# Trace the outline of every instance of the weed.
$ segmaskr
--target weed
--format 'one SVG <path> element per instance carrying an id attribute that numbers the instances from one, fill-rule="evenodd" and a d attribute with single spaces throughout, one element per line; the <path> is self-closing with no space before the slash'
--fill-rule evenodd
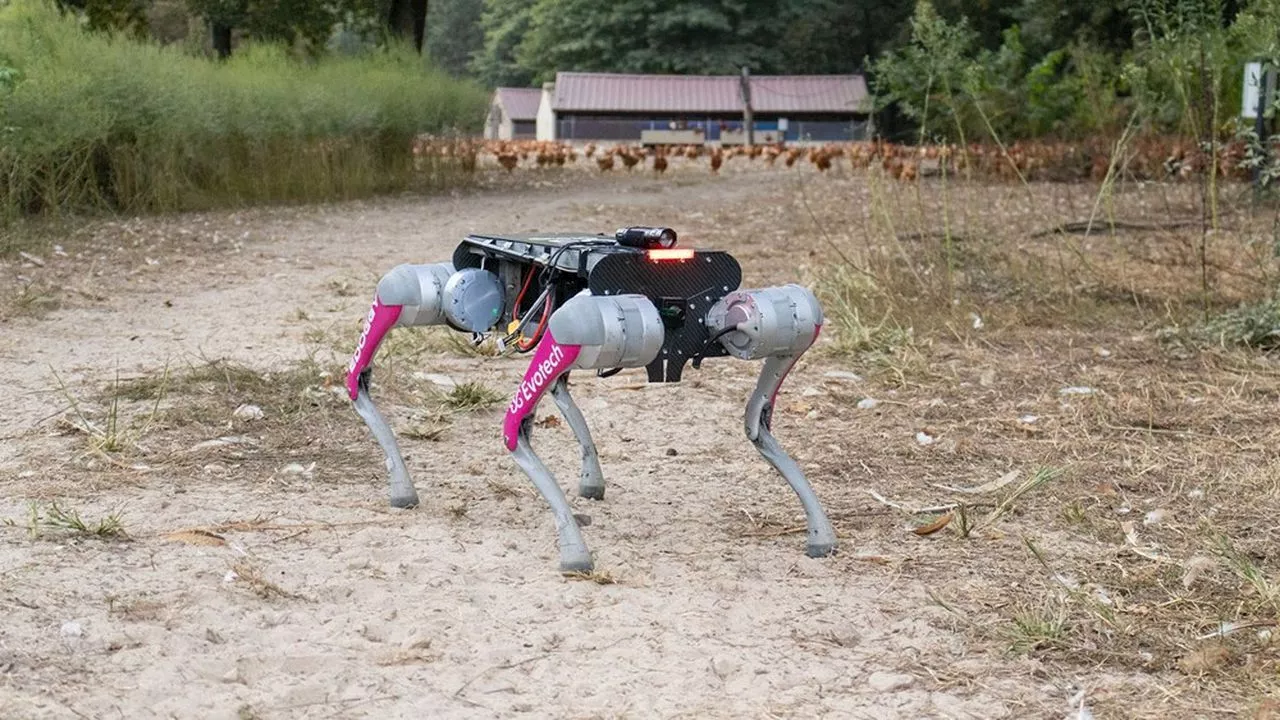
<path id="1" fill-rule="evenodd" d="M 1048 598 L 1039 606 L 1024 606 L 1013 612 L 1011 618 L 1011 625 L 1008 629 L 1010 651 L 1021 654 L 1052 647 L 1060 646 L 1070 630 L 1067 610 L 1064 603 L 1054 598 Z"/>
<path id="2" fill-rule="evenodd" d="M 1274 350 L 1280 347 L 1280 299 L 1269 299 L 1262 302 L 1242 305 L 1234 309 L 1211 319 L 1201 327 L 1199 335 L 1205 340 L 1221 347 L 1240 346 L 1265 350 Z"/>
<path id="3" fill-rule="evenodd" d="M 62 506 L 54 500 L 48 507 L 43 509 L 36 503 L 29 503 L 27 526 L 32 539 L 39 537 L 48 531 L 64 534 L 87 536 L 100 538 L 121 540 L 130 538 L 124 528 L 121 512 L 112 511 L 96 521 L 85 521 L 76 510 Z"/>
<path id="4" fill-rule="evenodd" d="M 445 395 L 445 406 L 457 411 L 469 411 L 489 408 L 501 403 L 505 397 L 496 391 L 481 384 L 473 382 L 458 384 Z"/>
<path id="5" fill-rule="evenodd" d="M 38 287 L 31 283 L 23 284 L 12 300 L 11 307 L 16 315 L 39 317 L 47 313 L 58 309 L 61 305 L 61 301 L 56 293 L 50 289 Z"/>
<path id="6" fill-rule="evenodd" d="M 54 370 L 53 375 L 63 396 L 67 401 L 76 419 L 65 423 L 71 428 L 86 435 L 94 451 L 109 454 L 115 454 L 136 448 L 138 443 L 153 427 L 159 414 L 159 408 L 169 381 L 169 369 L 167 364 L 155 387 L 154 400 L 150 413 L 138 426 L 127 425 L 122 421 L 120 404 L 122 399 L 133 399 L 122 386 L 118 371 L 108 394 L 105 420 L 96 424 L 87 416 L 80 403 L 72 394 Z"/>
<path id="7" fill-rule="evenodd" d="M 1275 584 L 1266 574 L 1250 557 L 1236 549 L 1231 540 L 1224 535 L 1216 534 L 1213 540 L 1215 551 L 1238 577 L 1249 585 L 1257 596 L 1257 603 L 1270 612 L 1280 616 L 1280 585 Z"/>

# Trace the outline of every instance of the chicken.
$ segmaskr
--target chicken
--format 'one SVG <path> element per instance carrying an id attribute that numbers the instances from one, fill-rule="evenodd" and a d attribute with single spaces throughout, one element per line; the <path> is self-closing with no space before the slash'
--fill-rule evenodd
<path id="1" fill-rule="evenodd" d="M 629 172 L 640 162 L 641 158 L 639 155 L 635 154 L 628 149 L 623 148 L 618 151 L 618 155 Z"/>
<path id="2" fill-rule="evenodd" d="M 653 158 L 653 169 L 660 175 L 666 171 L 668 165 L 664 150 L 658 149 Z"/>
<path id="3" fill-rule="evenodd" d="M 609 171 L 614 168 L 614 157 L 610 154 L 604 154 L 600 157 L 596 158 L 596 162 L 601 172 Z"/>
<path id="4" fill-rule="evenodd" d="M 518 164 L 519 160 L 518 156 L 513 153 L 502 153 L 497 156 L 498 163 L 509 172 L 513 171 Z"/>
<path id="5" fill-rule="evenodd" d="M 718 148 L 713 150 L 711 154 L 710 165 L 712 173 L 718 173 L 723 163 L 723 152 Z"/>

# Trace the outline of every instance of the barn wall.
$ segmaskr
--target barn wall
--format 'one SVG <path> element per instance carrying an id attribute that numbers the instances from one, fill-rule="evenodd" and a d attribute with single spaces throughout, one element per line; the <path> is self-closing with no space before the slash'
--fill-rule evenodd
<path id="1" fill-rule="evenodd" d="M 552 99 L 554 95 L 554 83 L 544 83 L 541 101 L 539 107 L 536 120 L 536 139 L 542 141 L 554 140 L 558 139 L 557 130 L 556 114 L 552 107 Z"/>
<path id="2" fill-rule="evenodd" d="M 739 130 L 744 126 L 740 115 L 714 115 L 692 116 L 608 114 L 586 113 L 557 113 L 554 125 L 556 138 L 562 140 L 638 141 L 644 129 L 671 129 L 672 122 L 681 127 L 702 129 L 708 142 L 719 142 L 722 129 Z M 867 116 L 810 115 L 797 118 L 787 118 L 787 128 L 784 135 L 786 141 L 844 141 L 865 139 L 868 135 Z M 754 125 L 757 131 L 779 130 L 779 116 L 757 115 Z"/>

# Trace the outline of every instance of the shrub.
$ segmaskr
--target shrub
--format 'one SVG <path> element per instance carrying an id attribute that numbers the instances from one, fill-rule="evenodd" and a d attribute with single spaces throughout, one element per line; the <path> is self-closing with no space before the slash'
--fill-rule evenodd
<path id="1" fill-rule="evenodd" d="M 0 9 L 0 217 L 77 210 L 168 211 L 234 205 L 348 198 L 415 187 L 443 187 L 464 179 L 471 166 L 457 153 L 437 153 L 415 159 L 412 147 L 421 134 L 454 136 L 479 130 L 486 100 L 483 90 L 428 68 L 415 53 L 397 50 L 304 62 L 273 46 L 251 46 L 223 64 L 183 53 L 180 49 L 86 30 L 42 1 L 19 0 Z"/>

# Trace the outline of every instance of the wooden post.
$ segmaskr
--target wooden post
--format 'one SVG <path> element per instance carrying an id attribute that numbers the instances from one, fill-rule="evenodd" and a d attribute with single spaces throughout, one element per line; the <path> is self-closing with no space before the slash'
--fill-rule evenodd
<path id="1" fill-rule="evenodd" d="M 1255 129 L 1259 144 L 1262 159 L 1254 169 L 1253 178 L 1255 189 L 1261 187 L 1261 176 L 1262 166 L 1268 160 L 1268 139 L 1266 135 L 1266 126 L 1265 113 L 1269 97 L 1269 91 L 1273 83 L 1273 75 L 1274 69 L 1263 63 L 1261 75 L 1258 80 L 1259 88 L 1255 122 Z"/>
<path id="2" fill-rule="evenodd" d="M 743 66 L 740 87 L 744 109 L 744 126 L 746 134 L 746 146 L 751 147 L 754 142 L 754 131 L 753 112 L 750 87 L 750 82 L 749 67 Z"/>

